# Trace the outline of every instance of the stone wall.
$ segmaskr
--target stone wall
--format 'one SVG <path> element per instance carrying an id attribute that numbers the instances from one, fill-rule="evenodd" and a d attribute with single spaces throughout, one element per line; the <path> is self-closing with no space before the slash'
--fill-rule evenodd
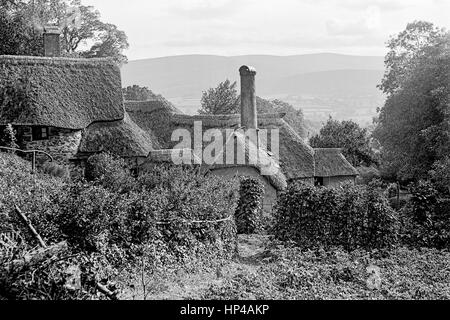
<path id="1" fill-rule="evenodd" d="M 260 174 L 255 168 L 247 166 L 238 166 L 236 167 L 221 168 L 210 171 L 214 174 L 220 176 L 232 177 L 239 176 L 250 176 L 258 178 L 259 180 L 263 182 L 265 189 L 265 193 L 263 201 L 263 209 L 266 214 L 271 214 L 277 199 L 277 190 L 262 176 Z"/>
<path id="2" fill-rule="evenodd" d="M 39 150 L 44 151 L 48 153 L 53 157 L 56 162 L 61 163 L 67 164 L 69 159 L 73 157 L 77 152 L 81 141 L 82 135 L 82 130 L 73 131 L 75 130 L 57 128 L 51 127 L 49 130 L 49 139 L 45 140 L 40 140 L 25 142 L 25 149 L 30 150 Z M 47 159 L 44 155 L 37 154 L 37 161 Z"/>

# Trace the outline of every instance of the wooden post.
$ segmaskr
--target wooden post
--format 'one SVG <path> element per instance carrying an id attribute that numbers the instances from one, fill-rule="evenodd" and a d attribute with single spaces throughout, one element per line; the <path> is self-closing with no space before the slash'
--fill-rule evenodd
<path id="1" fill-rule="evenodd" d="M 32 174 L 36 173 L 35 172 L 36 164 L 36 153 L 34 150 L 32 153 Z"/>

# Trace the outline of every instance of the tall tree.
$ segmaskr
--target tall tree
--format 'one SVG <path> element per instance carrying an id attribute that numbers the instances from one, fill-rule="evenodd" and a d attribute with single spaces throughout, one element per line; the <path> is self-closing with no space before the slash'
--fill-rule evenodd
<path id="1" fill-rule="evenodd" d="M 129 47 L 125 33 L 117 29 L 115 25 L 101 21 L 100 14 L 93 6 L 83 6 L 79 0 L 35 0 L 31 1 L 11 0 L 2 0 L 5 5 L 0 12 L 0 35 L 3 42 L 0 46 L 0 54 L 31 55 L 42 55 L 42 34 L 44 26 L 50 24 L 58 25 L 61 29 L 61 46 L 63 55 L 74 56 L 83 56 L 88 58 L 97 57 L 112 57 L 118 62 L 126 61 L 123 51 Z M 34 43 L 39 43 L 36 49 Z"/>
<path id="2" fill-rule="evenodd" d="M 3 0 L 0 4 L 0 55 L 41 55 L 43 51 L 42 37 L 41 32 L 32 25 L 24 11 L 26 4 L 21 1 L 13 0 Z"/>
<path id="3" fill-rule="evenodd" d="M 319 133 L 310 139 L 310 145 L 314 148 L 342 148 L 342 151 L 347 160 L 355 166 L 369 166 L 378 162 L 375 155 L 371 148 L 370 137 L 366 128 L 362 128 L 356 123 L 352 121 L 339 121 L 335 120 L 330 117 L 327 122 L 322 128 Z"/>
<path id="4" fill-rule="evenodd" d="M 402 83 L 407 79 L 417 62 L 426 55 L 429 47 L 437 44 L 445 33 L 445 30 L 436 27 L 431 23 L 423 21 L 415 21 L 408 24 L 405 30 L 389 40 L 387 46 L 389 50 L 385 58 L 385 74 L 379 87 L 385 94 L 392 94 L 402 87 Z"/>
<path id="5" fill-rule="evenodd" d="M 198 112 L 201 114 L 234 114 L 239 113 L 239 107 L 238 96 L 236 86 L 236 82 L 231 83 L 231 81 L 227 79 L 219 84 L 216 88 L 211 88 L 203 92 L 201 100 L 201 108 Z"/>
<path id="6" fill-rule="evenodd" d="M 390 78 L 385 78 L 383 88 L 388 95 L 385 105 L 380 109 L 374 136 L 382 145 L 382 171 L 384 175 L 404 181 L 415 180 L 428 177 L 428 173 L 434 164 L 450 152 L 450 34 L 427 23 L 416 23 L 410 25 L 391 42 L 398 45 L 390 49 L 395 52 L 401 51 L 406 59 L 399 59 L 391 52 L 386 56 L 387 74 L 393 73 Z M 424 29 L 427 25 L 425 36 L 418 36 Z M 413 38 L 416 45 L 404 45 L 410 43 Z"/>
<path id="7" fill-rule="evenodd" d="M 119 63 L 123 63 L 127 62 L 127 58 L 122 52 L 129 47 L 129 46 L 125 32 L 119 30 L 116 26 L 112 24 L 107 23 L 101 25 L 98 30 L 98 34 L 96 37 L 96 43 L 88 50 L 81 53 L 82 57 L 91 58 L 112 57 L 115 61 Z"/>

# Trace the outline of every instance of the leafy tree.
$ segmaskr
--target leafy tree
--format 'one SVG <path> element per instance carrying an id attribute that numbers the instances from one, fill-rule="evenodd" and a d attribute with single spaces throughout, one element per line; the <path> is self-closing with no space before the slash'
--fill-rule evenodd
<path id="1" fill-rule="evenodd" d="M 0 141 L 3 146 L 11 148 L 19 148 L 18 143 L 17 145 L 16 131 L 11 124 L 9 124 L 4 128 L 3 133 L 3 135 L 1 141 Z"/>
<path id="2" fill-rule="evenodd" d="M 234 114 L 239 113 L 239 104 L 236 86 L 236 82 L 231 83 L 228 79 L 218 84 L 217 88 L 211 88 L 203 92 L 201 100 L 201 108 L 198 112 L 201 114 Z"/>
<path id="3" fill-rule="evenodd" d="M 132 85 L 134 86 L 129 86 L 125 88 L 123 88 L 123 92 L 124 98 L 127 101 L 144 101 L 153 99 L 159 97 L 153 93 L 148 87 L 143 87 L 136 85 Z"/>
<path id="4" fill-rule="evenodd" d="M 390 49 L 385 58 L 385 62 L 386 72 L 379 88 L 386 94 L 393 94 L 399 89 L 414 67 L 421 57 L 426 56 L 427 48 L 438 43 L 440 38 L 445 34 L 444 29 L 440 29 L 436 27 L 431 23 L 423 21 L 415 21 L 408 24 L 405 30 L 388 41 L 387 47 Z"/>
<path id="5" fill-rule="evenodd" d="M 44 26 L 50 24 L 58 25 L 61 29 L 61 41 L 62 55 L 69 56 L 81 56 L 89 58 L 98 57 L 112 57 L 118 62 L 123 62 L 127 60 L 122 51 L 127 49 L 129 45 L 125 33 L 117 29 L 115 25 L 101 21 L 99 12 L 92 6 L 83 6 L 80 0 L 37 0 L 31 1 L 9 0 L 2 0 L 2 10 L 0 10 L 0 35 L 3 42 L 0 46 L 0 54 L 31 55 L 42 55 L 42 34 Z"/>
<path id="6" fill-rule="evenodd" d="M 306 127 L 305 118 L 302 109 L 296 109 L 290 104 L 280 100 L 276 99 L 271 101 L 275 106 L 275 112 L 279 112 L 286 113 L 284 120 L 303 138 L 307 138 L 307 131 Z"/>
<path id="7" fill-rule="evenodd" d="M 430 171 L 430 175 L 436 189 L 445 195 L 450 196 L 450 155 L 434 163 L 432 170 Z"/>
<path id="8" fill-rule="evenodd" d="M 409 25 L 405 31 L 399 34 L 396 39 L 391 40 L 391 52 L 386 56 L 387 75 L 383 81 L 382 87 L 388 95 L 385 105 L 380 109 L 374 136 L 382 145 L 382 173 L 386 176 L 404 181 L 417 180 L 428 177 L 428 173 L 435 162 L 441 159 L 450 153 L 450 84 L 449 78 L 450 70 L 450 54 L 448 49 L 450 44 L 450 33 L 442 31 L 427 23 L 418 22 Z M 394 52 L 403 52 L 401 55 Z"/>
<path id="9" fill-rule="evenodd" d="M 127 58 L 122 52 L 129 47 L 126 34 L 122 31 L 117 28 L 114 24 L 107 23 L 101 25 L 98 30 L 99 34 L 96 38 L 97 42 L 87 51 L 81 53 L 82 57 L 91 58 L 112 57 L 115 61 L 119 63 L 123 63 L 127 62 Z"/>
<path id="10" fill-rule="evenodd" d="M 369 166 L 378 162 L 370 146 L 370 138 L 366 128 L 362 128 L 356 123 L 350 120 L 348 121 L 339 121 L 335 120 L 330 117 L 327 122 L 322 128 L 318 134 L 313 136 L 310 140 L 311 146 L 315 148 L 342 148 L 343 155 L 355 166 Z"/>
<path id="11" fill-rule="evenodd" d="M 236 82 L 232 83 L 228 80 L 226 80 L 218 85 L 216 88 L 210 88 L 208 91 L 204 92 L 201 101 L 202 107 L 199 111 L 200 114 L 235 114 L 240 113 L 240 97 L 237 92 L 236 87 Z M 302 110 L 297 110 L 290 104 L 280 100 L 274 100 L 270 101 L 256 96 L 256 101 L 258 114 L 277 113 L 277 112 L 286 113 L 284 119 L 301 137 L 306 138 L 307 133 L 306 133 L 304 117 Z"/>
<path id="12" fill-rule="evenodd" d="M 3 0 L 0 4 L 0 55 L 42 55 L 43 49 L 42 37 L 41 33 L 32 26 L 23 11 L 24 3 L 12 0 Z"/>

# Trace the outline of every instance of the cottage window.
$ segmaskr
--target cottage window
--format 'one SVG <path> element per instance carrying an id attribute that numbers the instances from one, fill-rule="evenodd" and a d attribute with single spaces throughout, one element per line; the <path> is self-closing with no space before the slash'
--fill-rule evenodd
<path id="1" fill-rule="evenodd" d="M 315 185 L 318 186 L 324 186 L 324 178 L 322 177 L 315 177 Z"/>
<path id="2" fill-rule="evenodd" d="M 33 127 L 32 132 L 32 139 L 33 141 L 40 140 L 47 140 L 49 137 L 49 128 L 47 127 Z"/>

